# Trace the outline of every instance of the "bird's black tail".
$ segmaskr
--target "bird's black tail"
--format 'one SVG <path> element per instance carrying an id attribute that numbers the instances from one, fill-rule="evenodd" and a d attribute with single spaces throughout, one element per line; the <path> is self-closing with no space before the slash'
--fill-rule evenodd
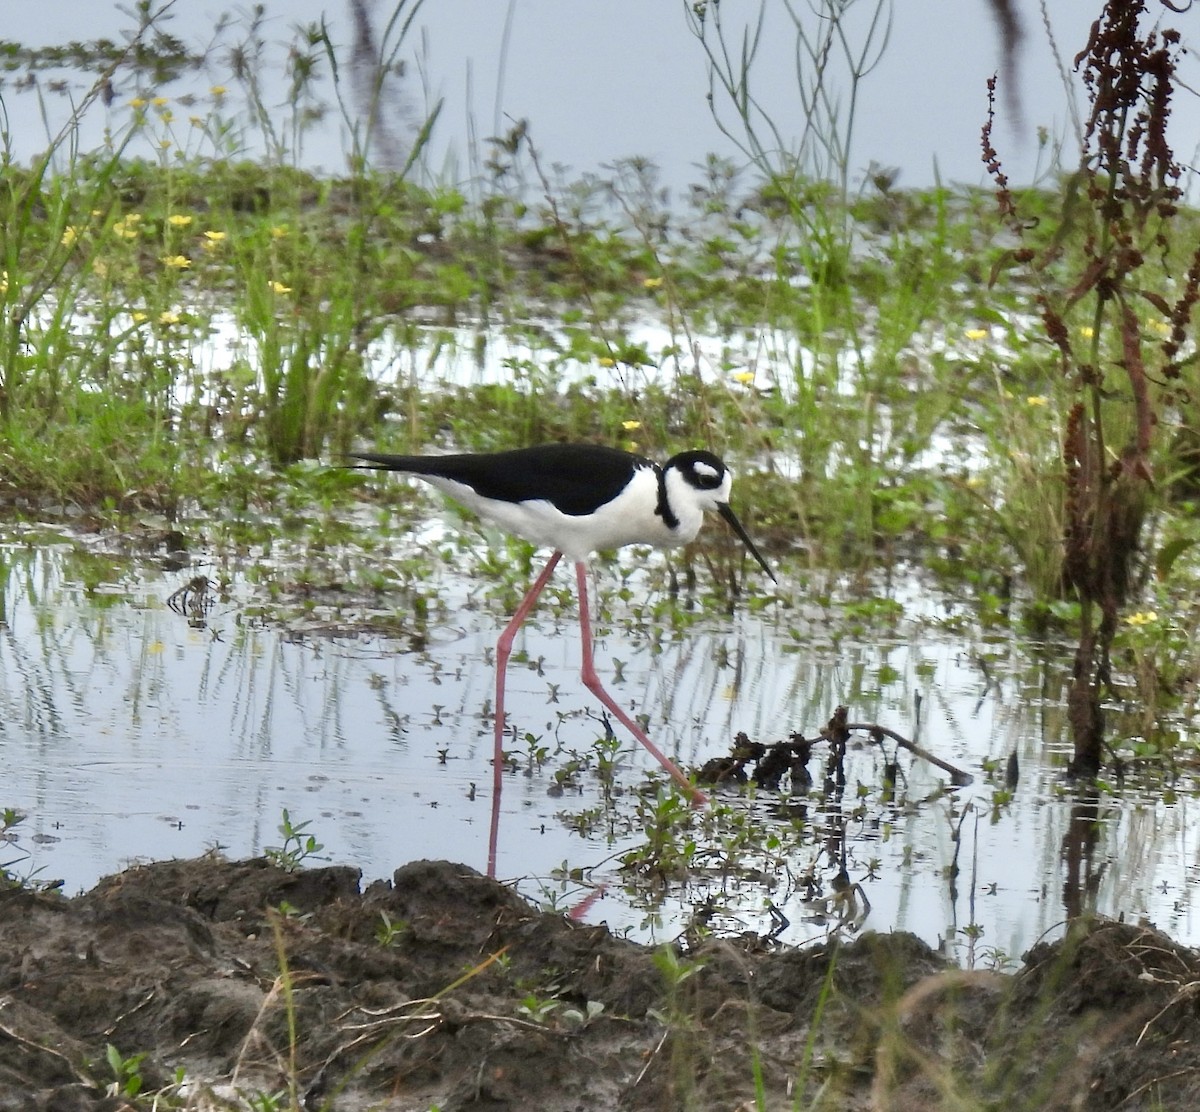
<path id="1" fill-rule="evenodd" d="M 344 468 L 364 470 L 385 470 L 417 474 L 436 472 L 434 464 L 437 457 L 427 457 L 416 455 L 403 455 L 372 453 L 356 453 L 347 453 L 346 460 L 353 461 L 343 464 Z"/>

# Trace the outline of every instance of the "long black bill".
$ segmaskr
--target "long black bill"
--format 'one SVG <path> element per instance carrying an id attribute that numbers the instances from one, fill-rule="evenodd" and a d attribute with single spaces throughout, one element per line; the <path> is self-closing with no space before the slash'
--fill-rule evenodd
<path id="1" fill-rule="evenodd" d="M 720 503 L 717 507 L 719 513 L 730 526 L 745 545 L 758 563 L 773 582 L 779 582 L 764 558 L 758 550 L 735 515 L 728 503 Z"/>

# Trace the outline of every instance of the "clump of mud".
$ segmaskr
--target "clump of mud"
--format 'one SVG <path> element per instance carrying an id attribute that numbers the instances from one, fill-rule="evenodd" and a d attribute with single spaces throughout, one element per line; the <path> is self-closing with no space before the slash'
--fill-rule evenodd
<path id="1" fill-rule="evenodd" d="M 668 956 L 531 907 L 511 890 L 461 865 L 421 861 L 362 891 L 356 870 L 334 867 L 287 873 L 261 860 L 233 863 L 212 857 L 134 867 L 74 899 L 22 890 L 0 892 L 0 1111 L 149 1108 L 156 1092 L 162 1108 L 241 1109 L 254 1093 L 284 1094 L 279 1106 L 318 1109 L 662 1110 L 814 1107 L 834 1109 L 1039 1108 L 1200 1108 L 1199 957 L 1152 930 L 1105 921 L 1078 923 L 1063 942 L 1035 947 L 1016 976 L 958 971 L 909 934 L 875 935 L 803 951 L 760 952 L 753 939 L 711 940 Z M 109 1046 L 127 1063 L 137 1054 L 138 1095 L 116 1095 Z"/>

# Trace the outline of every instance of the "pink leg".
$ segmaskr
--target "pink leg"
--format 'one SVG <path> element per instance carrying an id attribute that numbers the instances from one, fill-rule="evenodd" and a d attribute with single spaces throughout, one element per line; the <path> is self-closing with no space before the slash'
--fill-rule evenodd
<path id="1" fill-rule="evenodd" d="M 563 554 L 556 550 L 528 592 L 498 639 L 496 650 L 496 693 L 494 715 L 494 756 L 492 808 L 488 858 L 488 876 L 493 879 L 496 875 L 500 805 L 503 782 L 503 743 L 505 728 L 505 715 L 504 702 L 506 670 L 516 633 L 532 609 Z"/>
<path id="2" fill-rule="evenodd" d="M 692 805 L 698 807 L 705 805 L 708 801 L 706 796 L 692 784 L 676 765 L 651 742 L 645 733 L 621 707 L 611 697 L 602 686 L 594 666 L 587 586 L 587 565 L 577 561 L 576 566 L 579 600 L 582 644 L 582 678 L 584 683 L 650 753 L 676 782 L 691 798 Z"/>

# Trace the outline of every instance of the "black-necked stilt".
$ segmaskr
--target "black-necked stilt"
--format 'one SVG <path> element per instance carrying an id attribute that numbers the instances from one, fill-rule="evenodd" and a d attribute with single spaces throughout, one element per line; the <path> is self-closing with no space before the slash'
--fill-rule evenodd
<path id="1" fill-rule="evenodd" d="M 553 444 L 495 453 L 432 456 L 353 453 L 357 466 L 408 473 L 426 480 L 484 518 L 533 543 L 552 547 L 555 551 L 498 639 L 496 658 L 494 793 L 492 840 L 489 849 L 489 875 L 494 875 L 499 796 L 502 788 L 505 671 L 515 636 L 563 555 L 575 561 L 580 607 L 583 682 L 699 805 L 707 799 L 602 687 L 594 666 L 587 589 L 587 559 L 592 553 L 631 544 L 671 547 L 686 544 L 697 536 L 706 511 L 716 511 L 725 519 L 769 577 L 776 578 L 729 506 L 732 473 L 716 455 L 699 449 L 676 454 L 663 467 L 641 456 L 609 447 L 584 444 Z"/>

